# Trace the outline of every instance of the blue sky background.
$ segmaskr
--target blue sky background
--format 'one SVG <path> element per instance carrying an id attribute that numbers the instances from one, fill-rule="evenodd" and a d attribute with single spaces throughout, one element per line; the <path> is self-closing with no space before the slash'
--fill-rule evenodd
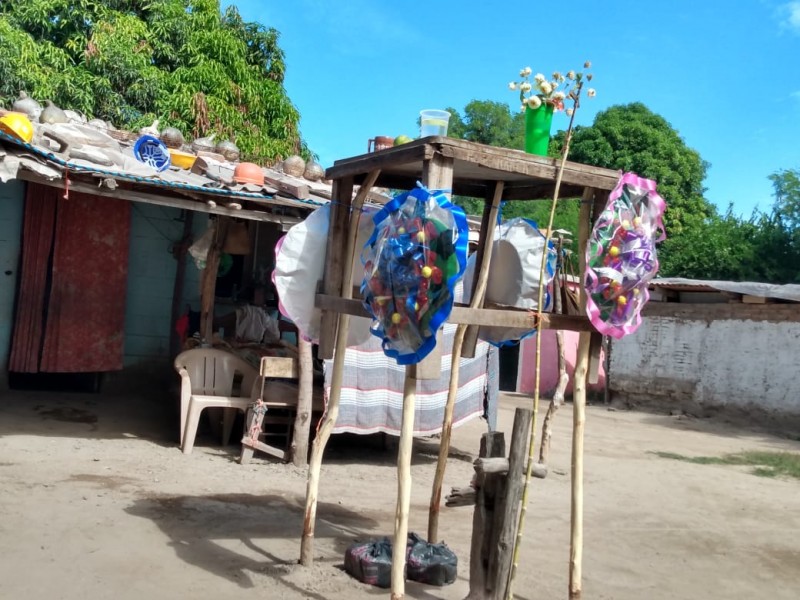
<path id="1" fill-rule="evenodd" d="M 278 29 L 287 64 L 286 89 L 301 113 L 301 133 L 326 168 L 335 160 L 366 152 L 368 139 L 380 135 L 418 135 L 416 120 L 420 109 L 454 107 L 460 110 L 473 99 L 503 101 L 516 109 L 518 97 L 506 87 L 524 65 L 545 73 L 580 68 L 585 60 L 591 60 L 597 97 L 583 102 L 575 122 L 590 126 L 597 112 L 616 104 L 640 101 L 665 118 L 709 164 L 706 197 L 723 210 L 732 202 L 736 213 L 749 215 L 754 208 L 768 209 L 773 201 L 769 174 L 783 168 L 800 168 L 800 0 L 626 0 L 557 2 L 449 0 L 432 1 L 333 0 L 239 0 L 222 4 L 236 4 L 244 17 Z M 554 129 L 567 127 L 563 113 L 554 120 Z"/>

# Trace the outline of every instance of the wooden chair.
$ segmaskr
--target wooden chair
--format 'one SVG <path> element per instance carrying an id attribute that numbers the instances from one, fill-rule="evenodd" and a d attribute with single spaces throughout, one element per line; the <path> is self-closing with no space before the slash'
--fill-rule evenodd
<path id="1" fill-rule="evenodd" d="M 253 391 L 260 394 L 261 403 L 256 402 L 248 411 L 242 443 L 240 463 L 245 464 L 251 459 L 255 449 L 285 461 L 291 460 L 291 442 L 298 401 L 298 387 L 294 380 L 298 378 L 298 362 L 295 358 L 275 357 L 262 357 L 259 371 L 260 385 Z M 282 447 L 266 444 L 266 437 L 278 436 L 284 439 Z M 271 426 L 277 426 L 281 429 L 277 432 L 264 430 Z M 279 410 L 285 414 L 282 415 L 269 414 Z"/>
<path id="2" fill-rule="evenodd" d="M 208 348 L 198 348 L 183 352 L 174 360 L 174 367 L 181 377 L 181 416 L 180 433 L 181 447 L 184 454 L 191 454 L 201 413 L 204 409 L 215 407 L 224 409 L 222 436 L 222 442 L 225 446 L 229 441 L 237 411 L 246 411 L 252 402 L 251 391 L 258 376 L 258 371 L 248 363 L 239 357 L 223 350 Z M 239 395 L 234 395 L 234 386 L 237 373 L 241 376 L 240 391 Z"/>

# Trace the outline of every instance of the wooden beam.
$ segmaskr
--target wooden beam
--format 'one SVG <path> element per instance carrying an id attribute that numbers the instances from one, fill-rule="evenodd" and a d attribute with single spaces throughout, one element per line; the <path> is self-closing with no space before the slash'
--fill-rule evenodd
<path id="1" fill-rule="evenodd" d="M 334 181 L 332 195 L 333 199 L 330 208 L 330 217 L 329 230 L 326 251 L 323 287 L 325 294 L 336 297 L 340 297 L 342 290 L 343 266 L 345 262 L 343 249 L 346 245 L 346 233 L 349 222 L 354 183 L 352 178 Z M 319 340 L 318 357 L 327 361 L 332 358 L 335 344 L 335 336 L 339 319 L 338 311 L 331 312 L 322 306 Z"/>
<path id="2" fill-rule="evenodd" d="M 221 251 L 227 236 L 229 221 L 226 217 L 219 217 L 216 223 L 213 242 L 207 253 L 206 264 L 201 277 L 201 299 L 200 334 L 203 342 L 211 345 L 213 338 L 213 325 L 216 283 Z"/>
<path id="3" fill-rule="evenodd" d="M 298 333 L 298 364 L 299 374 L 298 403 L 293 427 L 294 427 L 291 446 L 292 463 L 297 467 L 305 467 L 308 463 L 310 429 L 313 406 L 313 367 L 312 344 Z"/>
<path id="4" fill-rule="evenodd" d="M 70 190 L 113 199 L 125 200 L 224 216 L 229 216 L 249 220 L 275 223 L 288 227 L 303 220 L 292 216 L 277 215 L 265 212 L 246 209 L 235 209 L 217 205 L 212 207 L 207 204 L 205 199 L 212 199 L 211 195 L 205 197 L 204 201 L 194 201 L 160 195 L 153 193 L 145 193 L 126 188 L 120 187 L 113 190 L 105 187 L 92 185 L 71 179 L 69 186 Z M 19 179 L 48 186 L 64 189 L 64 180 L 50 180 L 36 175 L 20 168 Z M 255 201 L 252 199 L 233 197 L 220 196 L 215 198 L 221 202 L 226 201 L 236 201 L 240 202 L 244 200 Z M 264 202 L 271 201 L 265 197 Z M 274 206 L 284 206 L 278 204 Z"/>
<path id="5" fill-rule="evenodd" d="M 506 308 L 502 309 L 490 308 L 477 309 L 456 305 L 452 310 L 447 322 L 457 324 L 476 325 L 484 327 L 496 327 L 526 329 L 556 329 L 574 331 L 594 331 L 593 327 L 585 316 L 575 315 L 563 315 L 547 313 L 543 313 L 541 323 L 537 322 L 536 314 L 523 309 Z M 359 300 L 342 298 L 318 294 L 316 298 L 316 306 L 323 309 L 349 315 L 370 318 L 370 315 Z"/>
<path id="6" fill-rule="evenodd" d="M 493 247 L 495 231 L 499 209 L 494 210 L 496 188 L 491 199 L 487 198 L 488 202 L 485 202 L 480 227 L 478 248 L 476 252 L 476 267 L 473 276 L 472 287 L 469 298 L 474 299 L 478 283 L 478 272 L 482 270 L 488 274 L 490 267 L 490 263 L 486 261 L 487 253 L 487 241 L 492 247 L 488 248 L 490 258 Z M 479 334 L 479 326 L 467 326 L 464 336 L 462 355 L 466 358 L 474 358 Z M 485 303 L 485 293 L 477 303 L 470 302 L 471 308 L 482 308 Z M 502 183 L 501 194 L 505 196 L 505 185 Z"/>
<path id="7" fill-rule="evenodd" d="M 434 148 L 425 140 L 417 140 L 412 142 L 377 152 L 335 161 L 333 166 L 326 170 L 326 178 L 335 180 L 358 175 L 377 169 L 383 171 L 389 166 L 396 167 L 400 165 L 424 161 L 434 155 Z"/>
<path id="8" fill-rule="evenodd" d="M 477 474 L 505 474 L 510 472 L 510 466 L 509 459 L 505 457 L 499 457 L 497 458 L 479 458 L 474 461 L 473 466 Z M 538 463 L 534 465 L 532 473 L 534 477 L 542 479 L 546 478 L 548 471 L 547 465 Z M 527 466 L 523 463 L 518 471 L 518 477 L 524 477 Z"/>
<path id="9" fill-rule="evenodd" d="M 451 189 L 453 180 L 453 161 L 437 153 L 435 153 L 423 162 L 422 183 L 430 190 Z M 433 350 L 419 363 L 410 367 L 411 376 L 420 380 L 438 380 L 441 375 L 441 362 L 442 358 L 441 347 L 441 334 L 436 331 L 437 342 Z"/>
<path id="10" fill-rule="evenodd" d="M 533 414 L 531 409 L 518 407 L 515 411 L 508 461 L 508 472 L 502 494 L 496 503 L 495 526 L 497 533 L 497 551 L 494 563 L 490 567 L 489 575 L 494 579 L 493 589 L 497 598 L 505 599 L 512 565 L 514 542 L 518 527 L 520 508 L 524 483 L 524 479 L 517 475 L 527 468 L 526 459 Z"/>
<path id="11" fill-rule="evenodd" d="M 489 590 L 490 582 L 488 578 L 489 556 L 491 551 L 493 518 L 497 488 L 500 481 L 500 476 L 493 474 L 478 475 L 475 485 L 477 489 L 476 499 L 473 517 L 470 557 L 469 578 L 469 592 L 468 599 L 473 600 L 486 600 L 491 597 Z M 503 432 L 496 432 L 483 433 L 480 444 L 479 457 L 505 457 L 505 438 Z"/>

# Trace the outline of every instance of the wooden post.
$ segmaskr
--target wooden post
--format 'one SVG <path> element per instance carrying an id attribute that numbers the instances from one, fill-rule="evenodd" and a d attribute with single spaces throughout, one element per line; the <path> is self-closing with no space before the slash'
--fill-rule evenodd
<path id="1" fill-rule="evenodd" d="M 326 413 L 313 444 L 308 474 L 306 499 L 300 561 L 303 566 L 310 566 L 313 562 L 313 542 L 321 465 L 325 447 L 338 417 L 340 396 L 350 317 L 347 313 L 339 315 L 330 392 Z M 352 263 L 361 209 L 370 189 L 379 176 L 379 170 L 370 172 L 352 203 L 352 211 L 348 220 L 338 219 L 332 223 L 329 235 L 328 251 L 340 254 L 337 249 L 344 245 L 346 253 L 336 261 L 342 268 L 344 274 L 339 278 L 341 297 L 348 299 L 352 298 Z M 342 202 L 340 209 L 345 210 L 350 207 L 349 198 L 340 198 Z M 344 186 L 344 191 L 352 190 L 352 178 L 350 184 Z M 326 257 L 326 264 L 330 264 L 329 257 Z M 345 229 L 349 222 L 349 231 Z"/>
<path id="2" fill-rule="evenodd" d="M 552 430 L 552 421 L 564 401 L 565 393 L 569 380 L 566 365 L 563 330 L 555 330 L 559 377 L 556 389 L 543 421 L 539 460 L 539 465 L 546 465 L 548 460 Z M 554 311 L 557 315 L 562 313 L 562 305 L 561 280 L 563 272 L 563 237 L 559 236 L 556 246 L 558 257 L 558 262 L 553 283 L 554 293 Z"/>
<path id="3" fill-rule="evenodd" d="M 183 230 L 181 240 L 173 246 L 173 254 L 177 262 L 173 290 L 170 326 L 170 357 L 173 358 L 181 352 L 181 340 L 176 330 L 176 324 L 181 315 L 180 314 L 182 308 L 185 283 L 185 276 L 188 248 L 192 241 L 192 235 L 194 212 L 189 210 L 184 210 Z"/>
<path id="4" fill-rule="evenodd" d="M 391 574 L 391 600 L 399 600 L 405 596 L 405 571 L 406 557 L 405 552 L 408 535 L 408 523 L 412 483 L 411 476 L 411 456 L 413 444 L 413 432 L 415 413 L 416 387 L 417 380 L 413 377 L 410 369 L 407 365 L 404 383 L 403 410 L 397 464 L 397 498 Z"/>
<path id="5" fill-rule="evenodd" d="M 488 600 L 490 596 L 487 587 L 489 583 L 488 575 L 491 531 L 495 506 L 495 498 L 498 482 L 502 476 L 497 474 L 487 474 L 476 470 L 476 480 L 475 485 L 477 489 L 476 500 L 473 517 L 473 525 L 471 541 L 470 562 L 469 593 L 466 600 Z M 479 456 L 484 458 L 497 457 L 505 457 L 505 439 L 503 433 L 495 431 L 482 434 Z"/>
<path id="6" fill-rule="evenodd" d="M 451 355 L 451 368 L 448 395 L 444 411 L 439 451 L 429 508 L 428 540 L 434 544 L 438 538 L 438 528 L 443 482 L 450 445 L 454 408 L 458 390 L 461 354 L 464 340 L 467 329 L 467 325 L 458 325 L 455 333 Z M 481 243 L 484 247 L 474 276 L 470 307 L 475 308 L 482 306 L 487 284 L 492 252 L 494 229 L 505 183 L 501 181 L 496 184 L 491 203 L 485 204 L 483 223 L 481 233 Z"/>
<path id="7" fill-rule="evenodd" d="M 587 332 L 580 332 L 574 379 L 573 406 L 573 428 L 571 492 L 570 560 L 569 595 L 570 600 L 580 600 L 582 591 L 583 512 L 583 458 L 587 375 L 589 356 L 590 338 L 591 334 Z"/>
<path id="8" fill-rule="evenodd" d="M 351 219 L 350 209 L 352 201 L 354 183 L 352 177 L 347 177 L 333 182 L 332 193 L 332 201 L 330 205 L 330 217 L 329 234 L 327 242 L 323 286 L 323 292 L 327 295 L 338 296 L 343 293 L 350 293 L 343 288 L 342 281 L 346 262 L 341 251 L 342 247 L 346 244 L 347 226 Z M 340 322 L 339 315 L 333 312 L 323 310 L 321 316 L 318 353 L 320 359 L 327 360 L 332 358 L 334 349 L 337 326 Z"/>
<path id="9" fill-rule="evenodd" d="M 591 338 L 591 332 L 580 332 L 573 382 L 573 415 L 571 487 L 570 545 L 569 580 L 569 600 L 580 600 L 582 592 L 583 510 L 583 456 L 587 376 L 588 372 Z M 592 208 L 591 197 L 587 190 L 584 194 L 580 210 L 579 233 L 579 271 L 583 279 L 585 273 L 586 261 L 585 255 L 592 223 Z M 580 289 L 580 313 L 586 315 L 586 299 L 585 282 L 582 278 Z"/>
<path id="10" fill-rule="evenodd" d="M 486 264 L 483 257 L 488 247 L 491 252 L 491 248 L 485 244 L 484 237 L 490 231 L 493 240 L 493 237 L 499 211 L 492 215 L 491 210 L 493 203 L 493 195 L 491 202 L 488 197 L 484 205 L 479 236 L 479 243 L 476 252 L 476 265 L 478 269 L 473 277 L 471 298 L 474 298 L 475 290 L 477 286 L 477 274 L 481 267 L 480 266 Z M 474 358 L 479 332 L 479 327 L 475 325 L 467 326 L 462 349 L 462 356 L 466 358 Z M 475 307 L 482 308 L 484 304 L 482 297 L 480 304 Z"/>
<path id="11" fill-rule="evenodd" d="M 518 525 L 519 511 L 523 485 L 522 471 L 524 470 L 527 446 L 532 420 L 532 409 L 516 408 L 509 451 L 508 468 L 503 495 L 499 500 L 494 522 L 497 535 L 497 550 L 493 564 L 490 564 L 490 576 L 494 580 L 493 590 L 496 598 L 501 599 L 505 598 L 511 569 L 513 546 Z"/>
<path id="12" fill-rule="evenodd" d="M 308 463 L 308 449 L 313 401 L 313 373 L 312 344 L 298 332 L 299 375 L 298 404 L 294 424 L 294 429 L 291 447 L 292 463 L 298 467 L 305 467 Z"/>
<path id="13" fill-rule="evenodd" d="M 201 340 L 211 345 L 213 340 L 213 326 L 216 282 L 221 252 L 227 233 L 229 218 L 220 216 L 217 219 L 214 240 L 207 254 L 206 262 L 201 281 L 201 316 L 200 325 Z"/>

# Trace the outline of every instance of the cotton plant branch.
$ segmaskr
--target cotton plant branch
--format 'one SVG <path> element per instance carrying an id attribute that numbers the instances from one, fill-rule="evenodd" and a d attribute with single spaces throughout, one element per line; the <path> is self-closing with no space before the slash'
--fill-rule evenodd
<path id="1" fill-rule="evenodd" d="M 513 600 L 513 586 L 519 563 L 520 549 L 524 531 L 530 485 L 535 459 L 535 450 L 537 419 L 540 397 L 541 347 L 541 331 L 536 333 L 535 385 L 533 402 L 532 421 L 529 437 L 527 462 L 516 537 L 512 557 L 512 565 L 506 590 L 506 600 Z M 535 313 L 537 323 L 541 322 L 544 306 L 545 272 L 549 246 L 551 242 L 553 225 L 561 184 L 573 134 L 575 116 L 580 105 L 580 97 L 585 81 L 591 81 L 591 74 L 587 74 L 585 78 L 578 74 L 574 87 L 566 97 L 573 102 L 572 109 L 565 110 L 570 118 L 561 153 L 561 159 L 558 170 L 546 229 L 544 250 L 540 267 L 537 306 Z M 588 61 L 583 67 L 588 68 L 592 65 Z M 594 96 L 594 90 L 590 90 L 590 96 Z"/>

